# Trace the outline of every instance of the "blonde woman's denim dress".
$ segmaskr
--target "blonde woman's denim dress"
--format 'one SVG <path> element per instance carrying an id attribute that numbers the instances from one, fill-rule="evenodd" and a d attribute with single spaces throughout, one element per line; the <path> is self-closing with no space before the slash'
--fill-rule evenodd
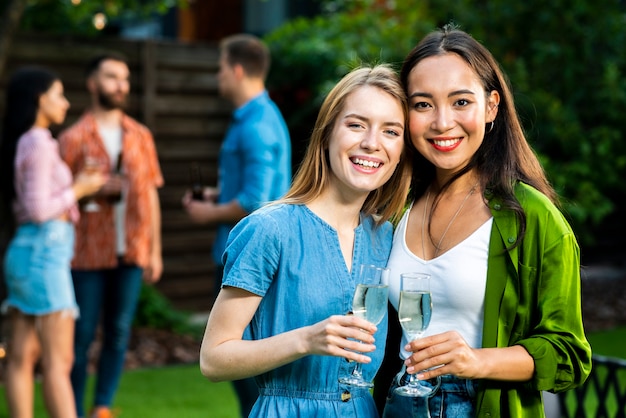
<path id="1" fill-rule="evenodd" d="M 348 270 L 341 251 L 336 231 L 304 205 L 277 204 L 264 207 L 245 218 L 231 231 L 224 257 L 225 271 L 223 285 L 244 289 L 263 298 L 247 330 L 247 338 L 261 339 L 320 322 L 333 315 L 344 315 L 351 311 L 351 305 L 361 263 L 386 266 L 391 246 L 392 228 L 388 222 L 376 228 L 371 217 L 363 217 L 355 232 L 352 269 Z M 331 356 L 310 355 L 256 377 L 260 395 L 251 413 L 250 417 L 325 417 L 358 418 L 379 417 L 373 399 L 368 389 L 355 389 L 339 383 L 338 376 L 349 374 L 354 365 L 343 358 Z M 365 379 L 373 379 L 382 361 L 387 331 L 386 316 L 375 334 L 376 350 L 368 354 L 373 361 L 362 365 Z"/>

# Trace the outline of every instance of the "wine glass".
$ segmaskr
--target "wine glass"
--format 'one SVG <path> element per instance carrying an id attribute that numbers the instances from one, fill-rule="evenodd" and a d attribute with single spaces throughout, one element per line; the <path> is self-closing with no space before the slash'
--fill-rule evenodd
<path id="1" fill-rule="evenodd" d="M 90 156 L 86 156 L 84 160 L 84 171 L 89 174 L 93 174 L 103 170 L 107 163 L 100 159 Z M 98 212 L 100 209 L 100 205 L 96 202 L 95 197 L 91 196 L 87 201 L 83 207 L 84 212 Z"/>
<path id="2" fill-rule="evenodd" d="M 357 284 L 353 298 L 352 307 L 353 315 L 360 317 L 376 325 L 380 323 L 387 311 L 388 299 L 388 279 L 389 269 L 378 267 L 371 265 L 361 265 L 359 284 Z M 374 384 L 364 379 L 362 373 L 362 363 L 356 362 L 351 374 L 347 376 L 343 376 L 339 378 L 339 382 L 347 385 L 370 388 Z"/>
<path id="3" fill-rule="evenodd" d="M 427 328 L 431 319 L 432 309 L 432 302 L 430 290 L 430 275 L 422 273 L 403 273 L 401 276 L 401 288 L 399 301 L 398 314 L 400 324 L 410 341 L 412 341 L 420 337 Z M 400 386 L 395 389 L 395 393 L 402 396 L 417 397 L 426 396 L 432 392 L 432 389 L 421 384 L 415 374 L 410 374 L 406 385 Z"/>

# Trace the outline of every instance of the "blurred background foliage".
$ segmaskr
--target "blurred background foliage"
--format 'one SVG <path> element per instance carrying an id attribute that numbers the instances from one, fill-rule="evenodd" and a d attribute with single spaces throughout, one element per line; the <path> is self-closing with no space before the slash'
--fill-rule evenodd
<path id="1" fill-rule="evenodd" d="M 617 217 L 618 204 L 626 193 L 626 182 L 622 181 L 626 174 L 626 119 L 623 115 L 626 107 L 626 0 L 527 0 L 523 2 L 504 0 L 359 0 L 310 0 L 319 3 L 322 13 L 316 17 L 291 20 L 264 36 L 272 52 L 273 60 L 268 87 L 287 118 L 294 144 L 294 162 L 302 156 L 321 101 L 332 85 L 356 65 L 386 62 L 399 69 L 405 55 L 425 34 L 452 21 L 484 44 L 499 61 L 510 80 L 520 115 L 530 141 L 562 199 L 563 207 L 583 245 L 593 246 L 601 235 L 595 228 L 610 217 Z M 185 7 L 190 0 L 28 0 L 21 22 L 21 29 L 84 35 L 107 35 L 112 33 L 95 29 L 93 17 L 101 13 L 109 17 L 108 28 L 115 28 L 115 21 L 166 13 L 172 6 Z"/>
<path id="2" fill-rule="evenodd" d="M 594 245 L 594 227 L 616 210 L 615 202 L 619 202 L 626 192 L 626 142 L 624 137 L 626 130 L 626 53 L 626 2 L 618 0 L 527 0 L 523 2 L 467 0 L 336 0 L 323 2 L 323 14 L 314 18 L 293 20 L 265 36 L 273 55 L 272 71 L 268 82 L 291 127 L 294 142 L 306 143 L 321 101 L 334 82 L 356 65 L 389 62 L 399 69 L 405 55 L 428 32 L 452 21 L 490 49 L 510 79 L 519 112 L 529 139 L 562 199 L 564 209 L 583 244 Z"/>
<path id="3" fill-rule="evenodd" d="M 125 19 L 135 20 L 149 17 L 158 14 L 166 14 L 173 6 L 186 7 L 189 0 L 100 0 L 96 1 L 90 0 L 28 0 L 21 22 L 21 29 L 34 31 L 89 36 L 100 36 L 111 32 L 111 28 L 116 28 L 116 23 Z M 107 28 L 103 33 L 102 28 Z"/>

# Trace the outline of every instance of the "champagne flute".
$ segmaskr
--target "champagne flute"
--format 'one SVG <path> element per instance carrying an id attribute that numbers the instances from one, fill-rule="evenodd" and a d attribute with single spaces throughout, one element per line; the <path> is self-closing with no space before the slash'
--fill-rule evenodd
<path id="1" fill-rule="evenodd" d="M 357 284 L 353 298 L 352 307 L 353 315 L 360 317 L 376 325 L 380 323 L 387 311 L 388 299 L 388 280 L 389 269 L 378 267 L 371 265 L 361 265 L 360 278 L 360 283 Z M 364 379 L 362 373 L 362 364 L 357 361 L 350 375 L 340 377 L 339 382 L 347 385 L 370 388 L 374 384 Z"/>
<path id="2" fill-rule="evenodd" d="M 399 302 L 398 313 L 400 324 L 410 341 L 412 341 L 420 337 L 427 328 L 431 319 L 432 309 L 432 302 L 430 290 L 430 275 L 421 273 L 403 273 L 401 276 L 401 288 Z M 406 385 L 400 386 L 395 389 L 395 393 L 402 396 L 415 397 L 419 397 L 426 396 L 432 392 L 432 389 L 422 385 L 415 374 L 410 374 Z"/>

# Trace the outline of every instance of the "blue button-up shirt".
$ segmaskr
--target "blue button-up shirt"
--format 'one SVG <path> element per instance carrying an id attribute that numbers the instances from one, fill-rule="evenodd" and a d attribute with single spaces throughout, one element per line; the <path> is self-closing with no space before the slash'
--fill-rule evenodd
<path id="1" fill-rule="evenodd" d="M 222 145 L 219 157 L 219 181 L 220 195 L 217 203 L 227 203 L 235 199 L 246 212 L 251 213 L 266 203 L 281 198 L 291 185 L 291 147 L 289 133 L 285 122 L 277 106 L 265 91 L 234 111 L 232 120 Z M 218 265 L 222 265 L 222 257 L 229 234 L 234 224 L 226 223 L 218 226 L 217 234 L 213 249 L 214 260 Z"/>

